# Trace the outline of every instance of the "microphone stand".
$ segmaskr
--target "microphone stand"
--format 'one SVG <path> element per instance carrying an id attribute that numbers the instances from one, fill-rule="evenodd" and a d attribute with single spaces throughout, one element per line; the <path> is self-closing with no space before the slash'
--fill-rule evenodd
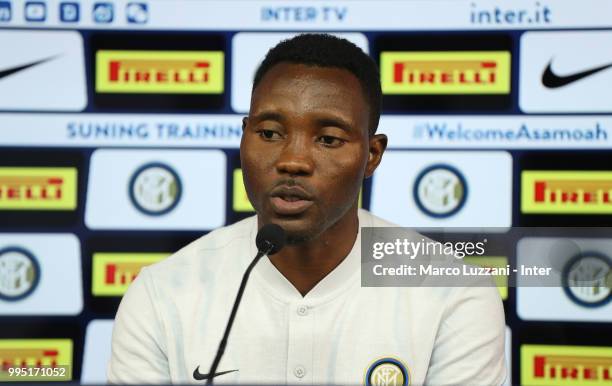
<path id="1" fill-rule="evenodd" d="M 272 243 L 265 241 L 267 248 L 264 250 L 259 250 L 257 254 L 246 270 L 244 274 L 235 300 L 227 324 L 223 337 L 219 344 L 218 350 L 214 360 L 208 373 L 208 377 L 206 385 L 212 385 L 214 376 L 225 350 L 230 332 L 240 303 L 249 277 L 251 272 L 260 259 L 265 255 L 266 255 L 275 247 Z"/>

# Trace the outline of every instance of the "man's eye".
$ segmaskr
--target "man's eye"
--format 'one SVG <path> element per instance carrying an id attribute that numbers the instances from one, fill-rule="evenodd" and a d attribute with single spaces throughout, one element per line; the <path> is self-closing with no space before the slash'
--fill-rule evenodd
<path id="1" fill-rule="evenodd" d="M 264 139 L 269 140 L 280 139 L 281 137 L 280 133 L 277 132 L 272 130 L 267 130 L 263 129 L 258 131 L 259 136 L 263 138 Z"/>
<path id="2" fill-rule="evenodd" d="M 332 147 L 338 147 L 344 144 L 346 141 L 343 140 L 339 138 L 331 136 L 322 136 L 319 138 L 319 142 L 327 146 Z"/>

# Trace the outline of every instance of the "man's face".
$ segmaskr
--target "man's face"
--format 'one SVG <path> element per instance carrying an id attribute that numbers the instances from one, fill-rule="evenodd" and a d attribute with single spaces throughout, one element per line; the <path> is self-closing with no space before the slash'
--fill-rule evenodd
<path id="1" fill-rule="evenodd" d="M 372 157 L 368 132 L 369 110 L 358 79 L 347 70 L 286 63 L 280 63 L 271 68 L 265 75 L 253 92 L 249 116 L 244 121 L 244 131 L 241 143 L 241 161 L 247 194 L 257 212 L 261 223 L 277 223 L 286 230 L 289 242 L 294 244 L 316 238 L 343 218 L 352 214 L 349 209 L 356 210 L 358 196 L 364 176 L 371 174 L 380 160 L 380 156 Z"/>

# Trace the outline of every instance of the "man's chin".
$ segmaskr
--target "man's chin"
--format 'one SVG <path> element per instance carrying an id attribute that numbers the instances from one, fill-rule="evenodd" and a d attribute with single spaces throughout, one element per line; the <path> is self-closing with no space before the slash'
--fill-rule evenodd
<path id="1" fill-rule="evenodd" d="M 297 245 L 305 243 L 310 241 L 316 238 L 317 233 L 313 231 L 313 227 L 308 225 L 301 221 L 278 221 L 277 224 L 281 226 L 285 230 L 286 236 L 286 241 L 288 245 Z"/>
<path id="2" fill-rule="evenodd" d="M 289 245 L 299 245 L 307 243 L 311 241 L 315 238 L 315 235 L 306 233 L 304 232 L 286 232 L 286 244 Z"/>
<path id="3" fill-rule="evenodd" d="M 284 229 L 286 236 L 286 243 L 289 245 L 299 245 L 311 241 L 317 237 L 320 232 L 317 232 L 314 225 L 302 218 L 294 218 L 282 216 L 280 217 L 272 216 L 274 217 L 265 219 L 264 223 L 274 223 L 280 226 Z"/>

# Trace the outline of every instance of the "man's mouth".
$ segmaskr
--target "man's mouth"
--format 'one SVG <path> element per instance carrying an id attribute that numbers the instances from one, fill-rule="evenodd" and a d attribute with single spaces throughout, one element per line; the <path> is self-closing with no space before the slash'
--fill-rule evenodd
<path id="1" fill-rule="evenodd" d="M 277 214 L 282 215 L 296 215 L 301 213 L 308 209 L 313 204 L 312 197 L 305 191 L 302 188 L 294 186 L 290 187 L 282 186 L 273 190 L 270 196 L 270 200 L 273 211 Z"/>

